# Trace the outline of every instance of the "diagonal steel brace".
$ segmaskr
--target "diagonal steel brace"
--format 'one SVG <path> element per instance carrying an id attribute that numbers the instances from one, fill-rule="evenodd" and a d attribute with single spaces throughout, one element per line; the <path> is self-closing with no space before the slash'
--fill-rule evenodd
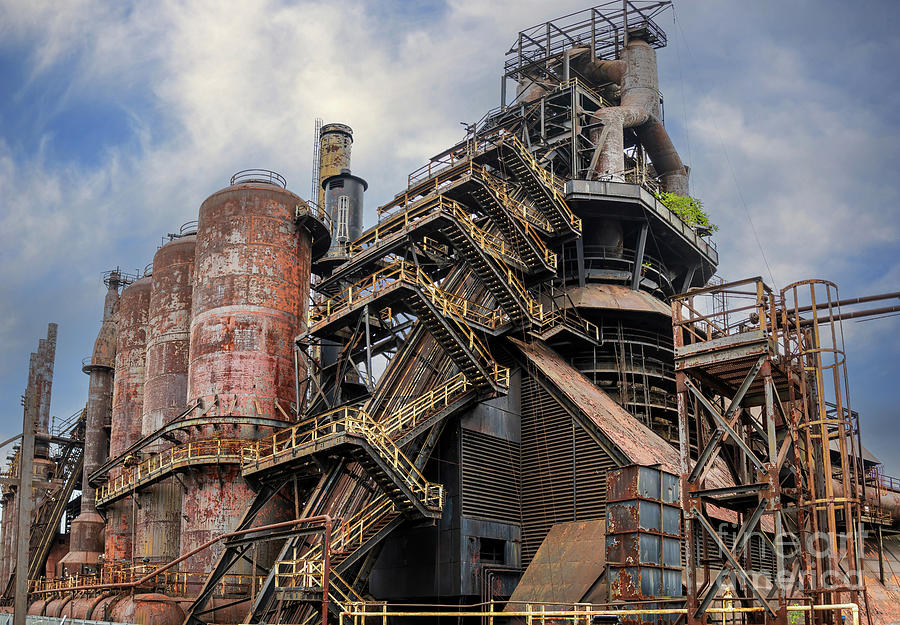
<path id="1" fill-rule="evenodd" d="M 738 575 L 746 581 L 751 591 L 756 598 L 774 618 L 775 611 L 756 587 L 750 577 L 738 562 L 735 554 L 739 555 L 743 552 L 753 533 L 768 506 L 769 502 L 768 498 L 762 498 L 748 521 L 743 524 L 735 540 L 735 550 L 733 554 L 706 518 L 701 513 L 694 517 L 703 527 L 724 554 L 729 565 Z M 714 599 L 715 595 L 725 578 L 727 571 L 723 569 L 708 589 L 699 605 L 696 616 L 703 615 Z"/>

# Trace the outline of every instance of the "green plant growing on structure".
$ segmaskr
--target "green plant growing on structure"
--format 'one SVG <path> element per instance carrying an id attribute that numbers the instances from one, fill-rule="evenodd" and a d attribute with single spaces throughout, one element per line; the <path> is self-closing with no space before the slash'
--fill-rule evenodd
<path id="1" fill-rule="evenodd" d="M 706 236 L 718 230 L 718 226 L 709 222 L 709 218 L 707 213 L 703 211 L 702 203 L 699 199 L 688 196 L 682 196 L 668 192 L 659 192 L 656 198 L 683 221 L 690 226 L 698 226 L 704 231 L 699 236 Z"/>

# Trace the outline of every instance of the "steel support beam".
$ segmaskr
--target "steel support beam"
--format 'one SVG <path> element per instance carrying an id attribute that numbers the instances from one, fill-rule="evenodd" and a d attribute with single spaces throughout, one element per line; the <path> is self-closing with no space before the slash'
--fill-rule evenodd
<path id="1" fill-rule="evenodd" d="M 759 459 L 742 438 L 723 418 L 716 407 L 710 402 L 690 380 L 685 380 L 685 384 L 700 402 L 709 412 L 719 427 L 723 429 L 759 470 L 764 471 L 766 468 L 763 462 Z"/>
<path id="2" fill-rule="evenodd" d="M 715 433 L 710 439 L 699 456 L 697 462 L 688 478 L 689 482 L 696 482 L 705 475 L 707 464 L 713 462 L 719 451 L 719 445 L 725 436 L 726 430 L 719 426 Z M 736 423 L 732 418 L 739 407 L 747 391 L 756 377 L 767 356 L 762 356 L 747 374 L 733 397 L 729 406 L 722 418 L 726 422 L 733 428 Z"/>
<path id="3" fill-rule="evenodd" d="M 648 221 L 641 224 L 641 230 L 639 235 L 634 264 L 632 272 L 631 285 L 631 290 L 638 290 L 641 276 L 649 226 Z"/>
<path id="4" fill-rule="evenodd" d="M 742 554 L 768 506 L 768 499 L 763 498 L 749 518 L 742 525 L 735 540 L 734 553 L 730 550 L 709 522 L 703 515 L 697 515 L 696 519 L 713 540 L 725 556 L 731 568 L 746 581 L 755 597 L 759 600 L 770 614 L 774 616 L 774 611 L 753 583 L 753 581 L 736 560 Z M 711 604 L 728 573 L 726 569 L 722 569 L 714 581 L 706 590 L 697 610 L 694 614 L 695 618 L 704 614 Z"/>

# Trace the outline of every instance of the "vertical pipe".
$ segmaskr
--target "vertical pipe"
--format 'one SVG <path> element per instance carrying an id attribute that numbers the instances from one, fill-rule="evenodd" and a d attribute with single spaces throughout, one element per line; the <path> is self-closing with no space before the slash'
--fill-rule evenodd
<path id="1" fill-rule="evenodd" d="M 366 354 L 367 380 L 367 386 L 371 391 L 373 388 L 372 361 L 371 337 L 370 328 L 369 307 L 367 303 L 364 308 L 365 326 Z"/>
<path id="2" fill-rule="evenodd" d="M 882 528 L 880 523 L 876 523 L 877 539 L 879 562 L 879 580 L 883 585 L 885 581 L 884 574 L 884 560 L 883 551 Z"/>

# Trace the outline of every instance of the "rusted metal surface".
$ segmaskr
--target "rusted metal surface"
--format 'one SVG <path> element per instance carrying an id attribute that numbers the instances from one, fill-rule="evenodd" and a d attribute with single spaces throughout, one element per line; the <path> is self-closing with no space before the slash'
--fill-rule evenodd
<path id="1" fill-rule="evenodd" d="M 48 495 L 49 477 L 55 463 L 48 459 L 49 445 L 49 411 L 57 333 L 57 325 L 51 322 L 48 326 L 47 337 L 39 340 L 37 351 L 30 354 L 26 386 L 23 405 L 23 424 L 31 424 L 34 436 L 33 472 L 34 488 L 31 493 L 33 510 L 39 510 Z M 0 525 L 0 587 L 5 588 L 15 566 L 18 484 L 6 483 L 2 485 L 4 513 Z M 11 462 L 9 478 L 13 478 L 17 473 L 21 457 L 18 451 Z"/>
<path id="2" fill-rule="evenodd" d="M 115 372 L 110 441 L 110 456 L 116 457 L 141 437 L 142 415 L 144 388 L 145 357 L 147 345 L 147 336 L 146 332 L 152 284 L 152 278 L 148 276 L 139 279 L 123 290 L 119 302 L 119 315 L 117 329 L 117 340 Z"/>
<path id="3" fill-rule="evenodd" d="M 119 275 L 114 271 L 107 281 L 108 289 L 104 305 L 103 321 L 95 343 L 90 363 L 83 368 L 90 376 L 89 382 L 84 452 L 83 481 L 80 515 L 71 522 L 70 539 L 70 551 L 61 561 L 61 573 L 78 574 L 88 570 L 94 570 L 104 549 L 104 521 L 97 512 L 95 502 L 95 489 L 88 484 L 88 476 L 100 466 L 106 459 L 108 418 L 112 408 L 113 376 L 117 343 L 117 324 L 116 317 L 119 305 Z"/>
<path id="4" fill-rule="evenodd" d="M 329 123 L 322 127 L 319 136 L 319 180 L 324 182 L 328 177 L 339 174 L 342 169 L 350 169 L 353 138 L 352 129 L 346 125 L 338 123 Z M 325 207 L 325 191 L 321 186 L 318 190 L 317 204 L 321 207 Z"/>
<path id="5" fill-rule="evenodd" d="M 193 282 L 193 270 L 196 236 L 190 235 L 172 240 L 161 247 L 154 257 L 146 339 L 146 358 L 144 395 L 142 419 L 142 436 L 149 435 L 182 413 L 187 401 L 188 358 Z M 161 441 L 158 445 L 161 449 L 166 444 Z M 157 451 L 155 447 L 147 451 Z"/>
<path id="6" fill-rule="evenodd" d="M 310 247 L 307 234 L 296 232 L 292 222 L 295 208 L 304 201 L 289 191 L 268 185 L 241 185 L 222 190 L 207 199 L 201 207 L 197 242 L 188 388 L 189 403 L 201 398 L 206 406 L 217 405 L 212 414 L 257 415 L 279 419 L 295 400 L 292 343 L 304 314 L 309 290 Z M 277 400 L 282 410 L 274 407 Z"/>
<path id="7" fill-rule="evenodd" d="M 612 284 L 590 284 L 583 287 L 568 288 L 564 301 L 559 302 L 561 307 L 573 306 L 577 308 L 591 308 L 630 312 L 643 312 L 671 316 L 671 308 L 656 298 L 640 290 L 633 290 L 625 286 Z"/>
<path id="8" fill-rule="evenodd" d="M 577 407 L 586 415 L 631 463 L 647 465 L 659 464 L 666 471 L 678 474 L 678 453 L 670 444 L 636 419 L 605 393 L 594 385 L 582 374 L 570 366 L 555 352 L 541 342 L 526 344 L 515 339 L 509 340 Z M 734 483 L 723 466 L 716 465 L 711 472 L 711 479 L 721 487 L 730 486 Z"/>
<path id="9" fill-rule="evenodd" d="M 297 206 L 306 206 L 302 199 L 285 189 L 265 184 L 238 184 L 215 193 L 201 205 L 196 248 L 188 382 L 188 403 L 200 400 L 210 415 L 256 416 L 286 420 L 296 398 L 292 343 L 305 317 L 309 290 L 311 247 L 308 232 L 296 229 L 293 222 Z M 240 475 L 239 466 L 206 467 L 186 477 L 188 488 L 184 495 L 180 543 L 182 554 L 234 527 L 254 494 Z M 250 426 L 200 427 L 200 437 L 256 438 L 263 433 Z M 184 570 L 211 571 L 222 549 L 221 544 L 191 557 L 183 566 Z M 278 500 L 271 501 L 257 518 L 265 524 L 287 518 L 288 512 Z M 271 543 L 260 543 L 255 555 L 260 565 L 270 564 L 274 556 Z M 245 573 L 252 570 L 248 562 L 242 560 L 232 572 Z"/>
<path id="10" fill-rule="evenodd" d="M 574 603 L 583 601 L 603 572 L 606 565 L 605 541 L 606 537 L 606 522 L 602 520 L 563 522 L 555 524 L 546 536 L 511 597 L 509 602 L 546 603 Z M 517 609 L 521 603 L 511 603 L 509 609 Z"/>
<path id="11" fill-rule="evenodd" d="M 863 569 L 868 595 L 868 605 L 873 623 L 893 623 L 900 622 L 900 563 L 900 536 L 894 535 L 887 535 L 883 537 L 884 560 L 884 578 L 883 583 L 880 575 L 876 540 L 872 538 L 866 539 L 863 563 Z"/>
<path id="12" fill-rule="evenodd" d="M 608 473 L 606 554 L 611 600 L 635 601 L 680 596 L 681 580 L 681 517 L 678 476 L 655 468 L 632 465 Z"/>
<path id="13" fill-rule="evenodd" d="M 48 327 L 47 339 L 40 339 L 32 392 L 34 393 L 36 433 L 39 437 L 49 435 L 50 404 L 58 326 L 52 322 Z M 37 440 L 35 446 L 35 458 L 46 458 L 49 445 L 46 441 Z"/>
<path id="14" fill-rule="evenodd" d="M 172 240 L 161 247 L 154 256 L 152 282 L 148 318 L 144 395 L 141 436 L 150 436 L 181 413 L 187 402 L 187 386 L 194 261 L 196 235 L 186 235 Z M 140 492 L 135 531 L 135 554 L 141 561 L 164 562 L 176 557 L 180 548 L 181 502 L 182 487 L 171 477 Z M 144 448 L 143 453 L 159 453 L 170 446 L 171 442 L 164 438 L 159 438 Z"/>
<path id="15" fill-rule="evenodd" d="M 115 457 L 140 439 L 145 378 L 146 332 L 152 284 L 152 277 L 146 276 L 137 280 L 123 290 L 119 302 L 116 357 L 109 451 L 110 457 Z M 131 561 L 133 555 L 134 515 L 136 508 L 132 501 L 121 501 L 109 506 L 106 511 L 105 559 L 108 564 Z"/>
<path id="16" fill-rule="evenodd" d="M 641 143 L 647 151 L 666 190 L 681 195 L 688 195 L 688 174 L 662 123 L 659 98 L 656 53 L 648 43 L 636 37 L 629 41 L 624 50 L 622 60 L 597 61 L 596 69 L 606 78 L 620 83 L 621 91 L 620 106 L 600 107 L 593 116 L 601 125 L 594 133 L 593 139 L 598 145 L 594 168 L 596 174 L 618 180 L 624 180 L 625 169 L 623 132 L 625 128 L 636 128 Z"/>
<path id="17" fill-rule="evenodd" d="M 178 625 L 184 620 L 184 611 L 175 600 L 164 595 L 153 593 L 149 594 L 140 594 L 127 597 L 117 603 L 112 610 L 110 621 L 121 623 L 131 623 L 151 625 Z"/>

